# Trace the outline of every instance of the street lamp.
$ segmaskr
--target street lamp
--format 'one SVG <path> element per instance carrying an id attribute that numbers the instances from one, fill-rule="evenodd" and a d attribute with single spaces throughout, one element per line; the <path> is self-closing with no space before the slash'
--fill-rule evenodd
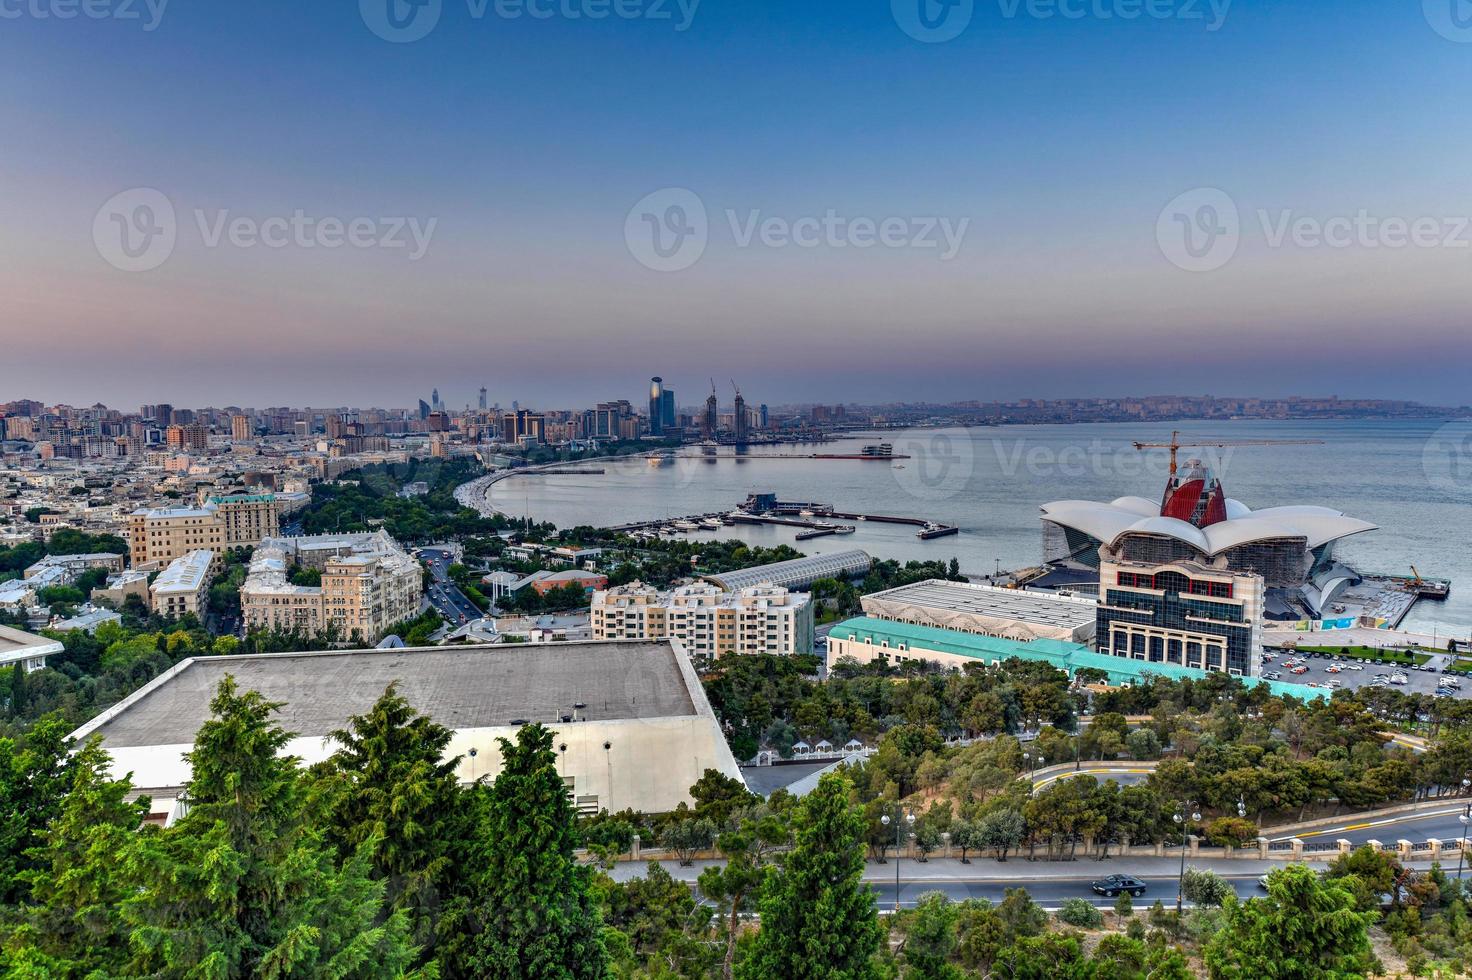
<path id="1" fill-rule="evenodd" d="M 906 812 L 903 820 L 897 818 L 893 820 L 896 829 L 895 884 L 895 896 L 894 909 L 896 913 L 900 910 L 900 867 L 902 843 L 902 833 L 906 836 L 915 823 L 915 815 L 911 812 Z M 881 815 L 881 823 L 886 827 L 892 822 L 889 814 Z M 898 812 L 900 808 L 896 805 L 894 809 Z"/>
<path id="2" fill-rule="evenodd" d="M 1197 804 L 1193 801 L 1187 800 L 1180 804 L 1172 819 L 1176 823 L 1181 826 L 1182 832 L 1180 868 L 1178 878 L 1178 892 L 1176 909 L 1178 917 L 1182 914 L 1183 896 L 1183 886 L 1185 859 L 1188 842 L 1188 829 L 1191 821 L 1201 821 L 1201 813 L 1195 809 Z"/>
<path id="3" fill-rule="evenodd" d="M 1467 842 L 1468 823 L 1472 821 L 1472 804 L 1469 804 L 1459 818 L 1462 828 L 1462 833 L 1459 848 L 1459 860 L 1457 876 L 1459 881 L 1459 888 L 1462 879 L 1464 859 Z"/>

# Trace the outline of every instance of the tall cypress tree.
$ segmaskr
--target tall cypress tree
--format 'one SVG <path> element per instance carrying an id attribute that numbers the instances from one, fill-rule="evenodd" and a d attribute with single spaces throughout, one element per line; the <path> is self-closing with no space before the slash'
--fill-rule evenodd
<path id="1" fill-rule="evenodd" d="M 278 706 L 254 691 L 239 695 L 234 679 L 227 674 L 211 704 L 214 717 L 202 726 L 189 755 L 193 775 L 185 789 L 190 811 L 172 829 L 142 840 L 129 870 L 143 890 L 123 904 L 134 952 L 129 971 L 157 977 L 258 977 L 274 980 L 302 977 L 378 978 L 401 977 L 414 956 L 403 912 L 378 922 L 384 885 L 370 877 L 368 849 L 337 868 L 332 850 L 305 818 L 304 778 L 295 758 L 281 755 L 291 736 L 270 720 Z"/>
<path id="2" fill-rule="evenodd" d="M 794 812 L 794 847 L 777 873 L 769 877 L 759 904 L 761 927 L 746 958 L 739 965 L 736 975 L 744 980 L 765 980 L 776 977 L 793 980 L 869 980 L 878 976 L 874 960 L 883 936 L 877 917 L 874 895 L 863 881 L 866 820 L 861 809 L 850 801 L 850 783 L 840 772 L 823 775 L 816 789 L 801 801 Z"/>
<path id="3" fill-rule="evenodd" d="M 43 831 L 59 812 L 76 763 L 69 751 L 67 736 L 70 727 L 56 711 L 38 720 L 25 735 L 19 747 L 9 739 L 0 739 L 0 905 L 12 905 L 22 898 L 24 891 L 21 873 L 36 867 L 35 849 L 44 842 Z"/>
<path id="4" fill-rule="evenodd" d="M 599 980 L 609 975 L 607 952 L 602 942 L 599 915 L 588 894 L 591 869 L 577 864 L 572 853 L 578 841 L 574 812 L 552 748 L 553 734 L 539 724 L 522 727 L 515 743 L 499 739 L 504 767 L 487 793 L 486 812 L 478 833 L 479 863 L 472 886 L 467 927 L 475 933 L 463 962 L 456 963 L 456 975 L 488 980 Z"/>
<path id="5" fill-rule="evenodd" d="M 468 826 L 456 774 L 459 758 L 443 758 L 453 733 L 448 729 L 417 713 L 392 684 L 365 715 L 349 718 L 348 727 L 332 735 L 343 747 L 329 760 L 334 786 L 329 789 L 328 835 L 345 856 L 367 847 L 374 878 L 385 881 L 386 914 L 402 908 L 410 917 L 413 935 L 426 957 L 430 954 L 438 908 L 458 887 L 458 873 L 465 863 L 455 851 L 467 835 Z"/>

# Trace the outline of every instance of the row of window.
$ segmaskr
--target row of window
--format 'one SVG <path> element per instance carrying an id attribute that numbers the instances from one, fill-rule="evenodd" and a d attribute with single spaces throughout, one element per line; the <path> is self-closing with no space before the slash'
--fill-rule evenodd
<path id="1" fill-rule="evenodd" d="M 1216 598 L 1233 598 L 1233 583 L 1208 580 L 1192 579 L 1178 572 L 1170 571 L 1156 573 L 1122 572 L 1118 572 L 1118 584 L 1124 587 L 1143 588 L 1170 593 L 1198 595 Z"/>

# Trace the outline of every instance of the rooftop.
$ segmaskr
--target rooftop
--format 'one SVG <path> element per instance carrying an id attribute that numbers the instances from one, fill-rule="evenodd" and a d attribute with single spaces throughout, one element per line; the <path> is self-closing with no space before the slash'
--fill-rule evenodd
<path id="1" fill-rule="evenodd" d="M 711 574 L 702 577 L 729 591 L 739 591 L 744 588 L 765 584 L 779 585 L 791 588 L 802 588 L 819 579 L 853 576 L 867 571 L 873 564 L 873 558 L 862 550 L 854 549 L 826 554 L 820 554 L 763 565 L 735 571 Z"/>
<path id="2" fill-rule="evenodd" d="M 1092 599 L 1064 597 L 1052 594 L 938 580 L 928 580 L 868 595 L 863 598 L 866 611 L 871 600 L 949 612 L 963 612 L 989 617 L 1074 629 L 1093 624 L 1096 618 L 1097 605 Z"/>
<path id="3" fill-rule="evenodd" d="M 299 736 L 323 736 L 341 728 L 349 717 L 366 711 L 392 681 L 415 708 L 454 730 L 508 726 L 518 720 L 553 722 L 583 701 L 578 717 L 592 721 L 663 718 L 696 714 L 686 675 L 670 642 L 623 641 L 542 645 L 504 645 L 194 658 L 187 660 L 76 733 L 79 738 L 98 732 L 109 748 L 190 743 L 209 714 L 210 698 L 225 674 L 234 675 L 241 690 L 259 690 L 269 701 L 284 702 L 278 716 L 283 727 Z"/>
<path id="4" fill-rule="evenodd" d="M 64 649 L 63 644 L 50 638 L 29 633 L 7 626 L 0 625 L 0 664 L 7 664 L 37 656 L 59 653 Z"/>
<path id="5" fill-rule="evenodd" d="M 201 587 L 214 559 L 213 551 L 201 549 L 191 552 L 174 560 L 152 583 L 153 592 L 195 592 Z"/>

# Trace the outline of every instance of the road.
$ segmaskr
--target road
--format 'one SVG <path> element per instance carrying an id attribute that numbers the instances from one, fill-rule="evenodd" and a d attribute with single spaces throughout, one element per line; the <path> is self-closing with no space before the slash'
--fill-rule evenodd
<path id="1" fill-rule="evenodd" d="M 1112 779 L 1121 786 L 1142 783 L 1146 781 L 1156 766 L 1153 762 L 1125 768 L 1115 768 L 1103 767 L 1085 762 L 1080 769 L 1050 773 L 1033 777 L 1034 789 L 1039 789 L 1056 781 L 1077 776 L 1092 776 L 1101 783 Z"/>
<path id="2" fill-rule="evenodd" d="M 1083 898 L 1102 908 L 1112 908 L 1116 900 L 1092 893 L 1089 882 L 1112 873 L 1137 875 L 1147 886 L 1146 894 L 1133 901 L 1137 909 L 1147 908 L 1157 899 L 1171 906 L 1175 900 L 1179 865 L 1177 859 L 1082 859 L 1072 862 L 1032 862 L 1015 855 L 1006 862 L 980 857 L 963 866 L 958 859 L 933 858 L 925 864 L 911 858 L 885 864 L 866 861 L 864 874 L 884 910 L 893 907 L 896 898 L 895 871 L 900 873 L 899 896 L 901 907 L 912 907 L 924 896 L 938 891 L 955 901 L 983 898 L 999 903 L 1008 888 L 1023 887 L 1043 907 L 1056 910 L 1066 898 Z M 1257 881 L 1265 872 L 1286 862 L 1210 861 L 1192 865 L 1211 868 L 1229 881 L 1240 896 L 1251 897 L 1264 894 Z M 697 860 L 691 867 L 680 867 L 676 861 L 659 862 L 672 876 L 693 885 L 702 869 L 718 862 Z M 644 875 L 645 863 L 622 862 L 610 874 L 623 882 Z"/>
<path id="3" fill-rule="evenodd" d="M 436 610 L 454 627 L 484 615 L 449 578 L 448 570 L 453 560 L 448 551 L 427 548 L 420 551 L 420 558 L 430 570 L 433 580 L 426 596 Z"/>
<path id="4" fill-rule="evenodd" d="M 1296 837 L 1306 840 L 1327 841 L 1346 839 L 1357 845 L 1373 839 L 1388 844 L 1404 838 L 1417 843 L 1433 838 L 1445 841 L 1459 840 L 1464 830 L 1459 817 L 1465 812 L 1466 803 L 1449 799 L 1444 807 L 1439 806 L 1429 811 L 1377 817 L 1371 813 L 1348 816 L 1343 823 L 1284 835 L 1274 834 L 1272 840 L 1285 840 Z"/>

